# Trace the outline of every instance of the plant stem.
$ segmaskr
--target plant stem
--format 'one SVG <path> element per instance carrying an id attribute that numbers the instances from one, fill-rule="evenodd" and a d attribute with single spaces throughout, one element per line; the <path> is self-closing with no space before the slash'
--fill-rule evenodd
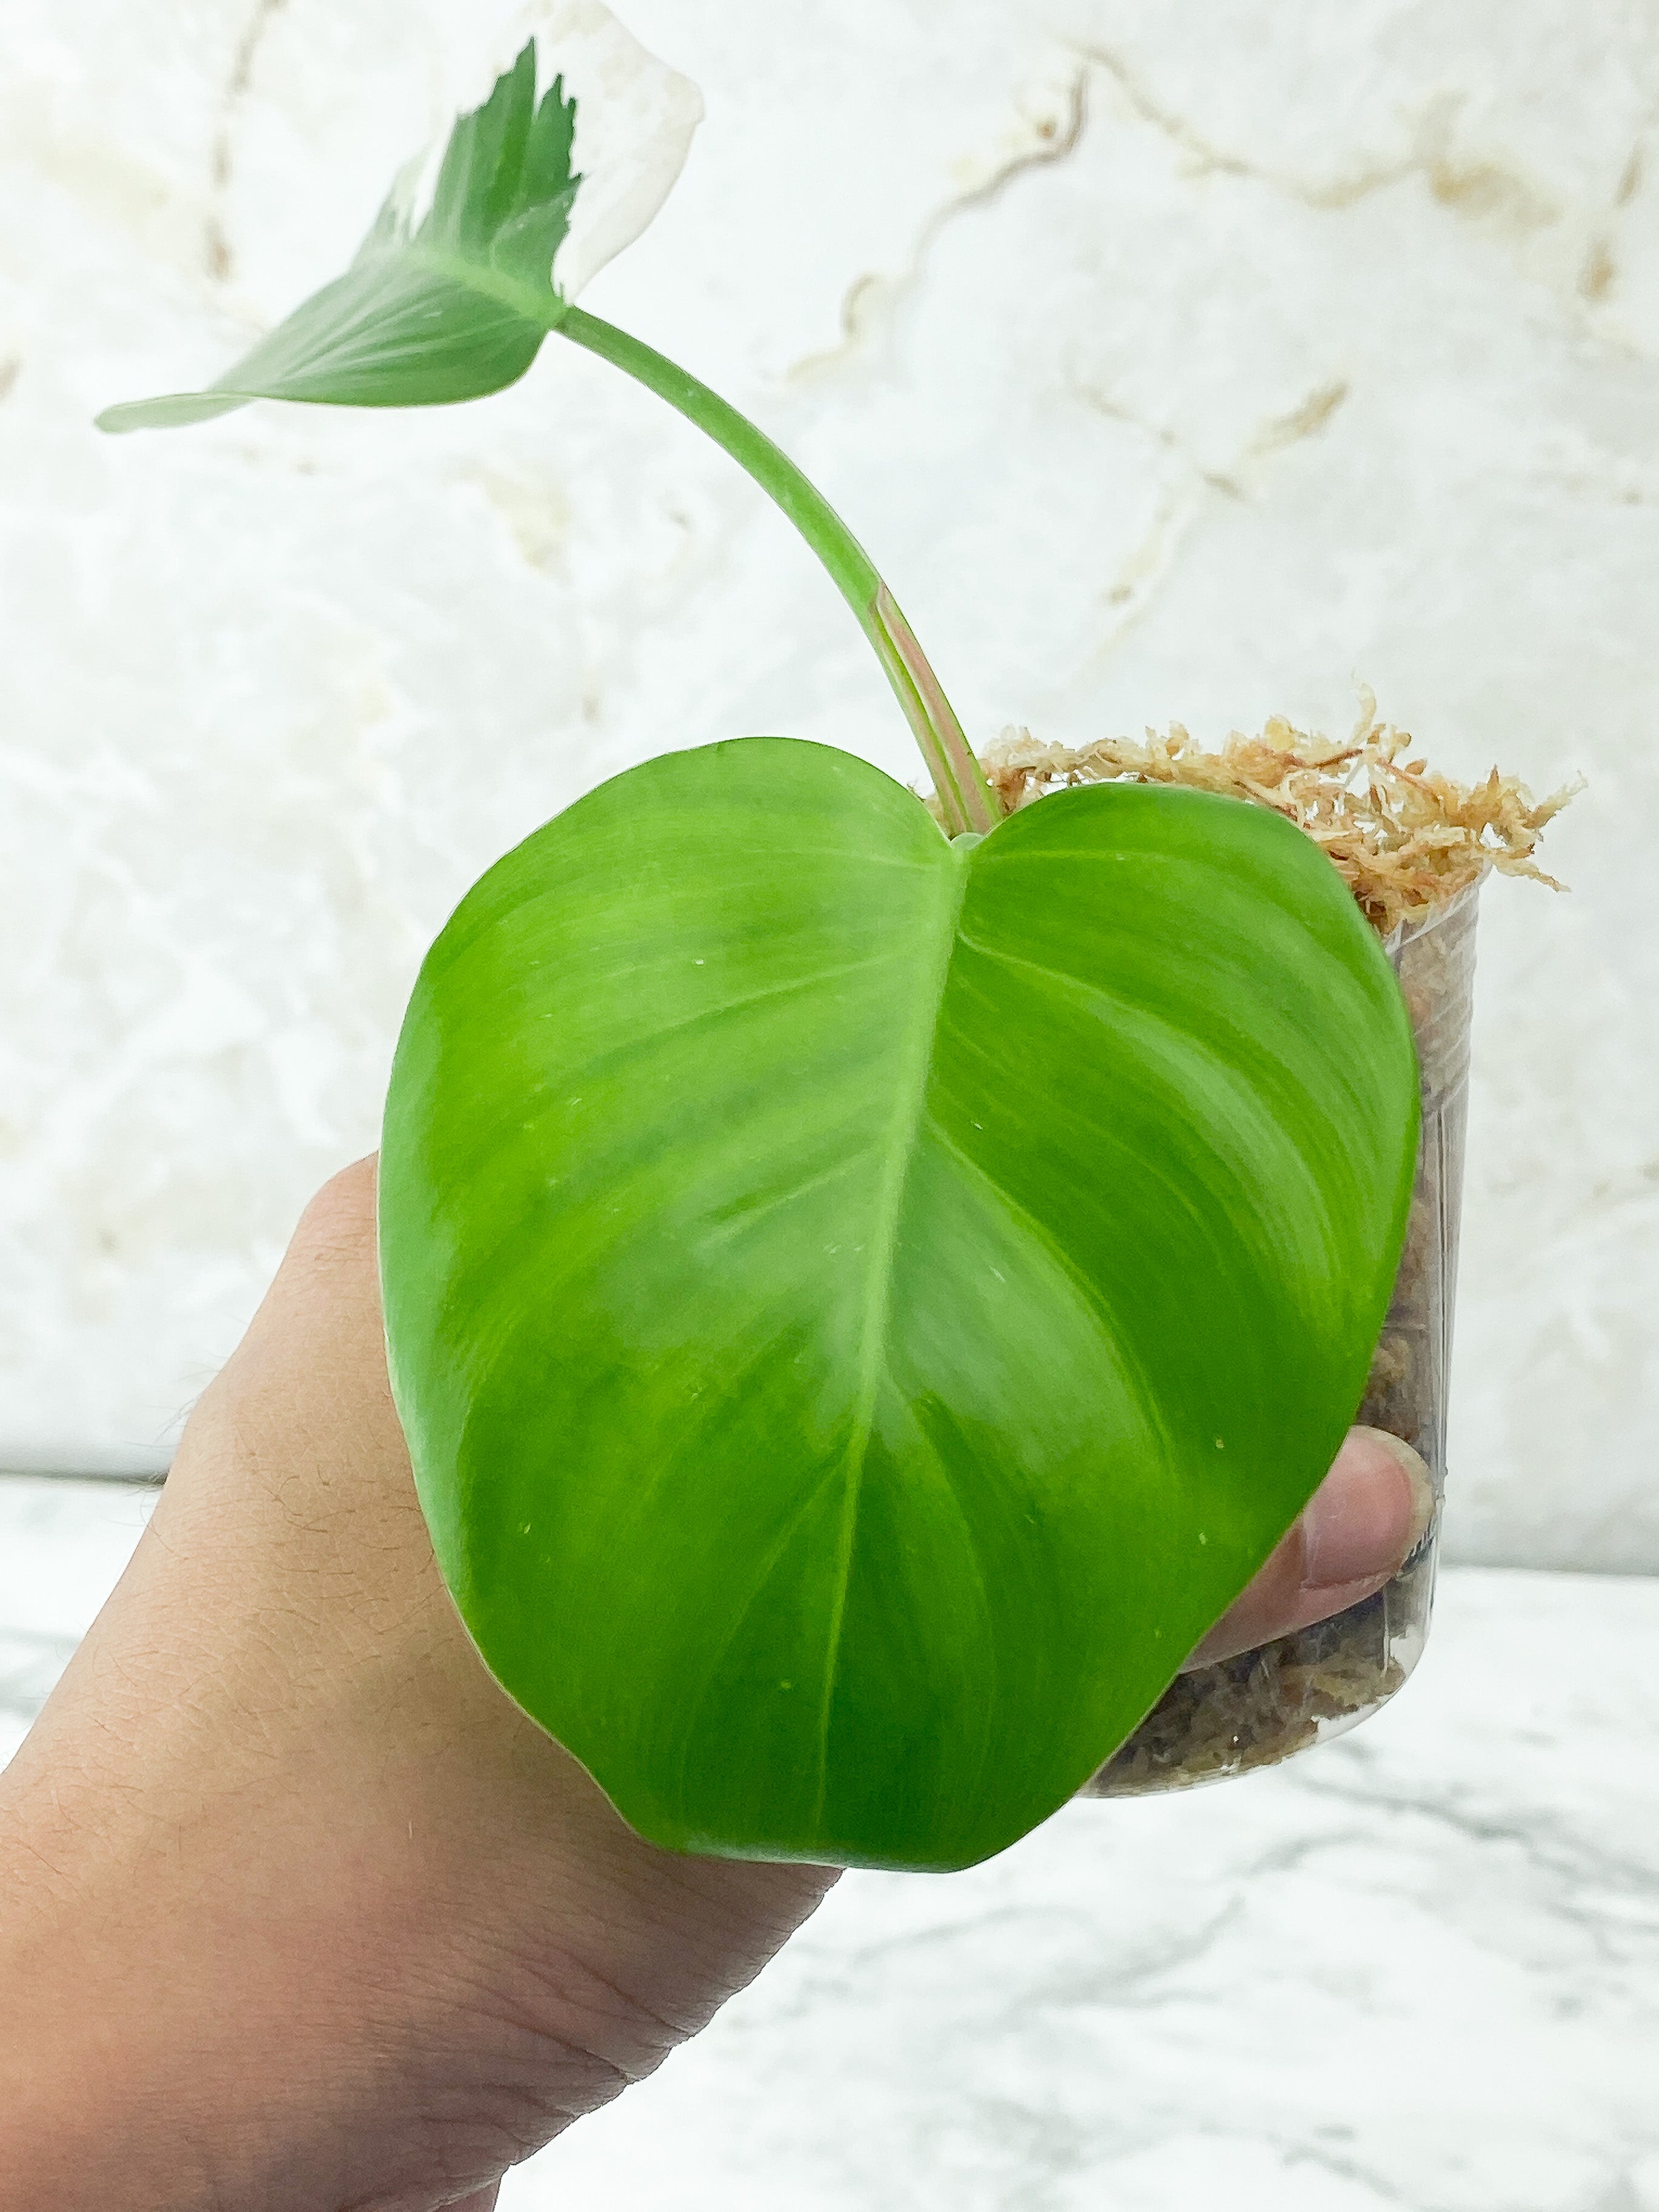
<path id="1" fill-rule="evenodd" d="M 933 777 L 948 835 L 988 831 L 1003 813 L 1000 803 L 984 776 L 945 692 L 898 606 L 866 553 L 822 495 L 772 441 L 711 389 L 648 345 L 598 318 L 572 306 L 555 327 L 558 333 L 626 372 L 669 404 L 725 449 L 776 502 L 815 552 L 851 606 L 878 657 Z"/>

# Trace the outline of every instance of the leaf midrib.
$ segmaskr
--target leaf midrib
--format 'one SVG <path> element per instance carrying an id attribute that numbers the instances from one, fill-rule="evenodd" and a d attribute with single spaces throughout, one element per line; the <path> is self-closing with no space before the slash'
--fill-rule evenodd
<path id="1" fill-rule="evenodd" d="M 412 267 L 421 276 L 447 283 L 506 310 L 516 319 L 549 334 L 558 327 L 571 306 L 549 279 L 548 290 L 543 295 L 501 274 L 491 265 L 438 251 L 416 239 L 404 237 L 389 243 L 373 256 L 362 258 L 334 283 L 345 288 L 357 274 L 400 263 Z M 234 368 L 206 389 L 234 397 L 257 398 L 270 396 L 231 382 L 237 372 Z M 270 343 L 283 326 L 280 325 L 261 344 Z"/>
<path id="2" fill-rule="evenodd" d="M 503 276 L 490 264 L 441 252 L 414 240 L 401 250 L 447 279 L 511 307 L 525 319 L 550 332 L 563 317 L 570 304 L 553 284 L 550 272 L 546 295 L 542 295 Z"/>
<path id="3" fill-rule="evenodd" d="M 827 1790 L 830 1723 L 838 1674 L 847 1601 L 867 1455 L 890 1319 L 893 1261 L 908 1179 L 923 1122 L 938 1036 L 971 864 L 969 853 L 950 850 L 948 861 L 955 878 L 950 896 L 944 900 L 931 958 L 921 967 L 915 1044 L 909 1066 L 896 1085 L 896 1105 L 888 1145 L 889 1155 L 870 1244 L 860 1380 L 851 1435 L 842 1464 L 847 1485 L 836 1553 L 818 1729 L 819 1772 L 812 1826 L 821 1829 Z"/>

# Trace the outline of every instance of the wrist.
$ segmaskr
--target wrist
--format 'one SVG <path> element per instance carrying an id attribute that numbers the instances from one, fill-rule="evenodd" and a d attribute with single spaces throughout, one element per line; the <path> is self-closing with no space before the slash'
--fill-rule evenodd
<path id="1" fill-rule="evenodd" d="M 255 1574 L 209 1644 L 156 1632 L 144 1589 L 152 1571 L 167 1578 L 167 1623 L 201 1618 L 205 1595 L 191 1588 L 188 1469 L 161 1535 L 87 1641 L 0 1789 L 0 2212 L 257 2212 L 369 2201 L 395 2185 L 415 2204 L 459 2179 L 479 2185 L 651 2068 L 716 2002 L 740 1933 L 696 1864 L 666 1861 L 630 1836 L 580 1771 L 489 1680 L 438 1585 L 418 1581 L 349 1666 L 331 1658 L 323 1693 L 303 1704 Z"/>
<path id="2" fill-rule="evenodd" d="M 194 2203 L 177 2171 L 171 2200 L 162 2177 L 149 2171 L 143 2125 L 156 2021 L 131 2018 L 126 1985 L 109 1954 L 108 1935 L 115 1917 L 87 1879 L 89 1837 L 78 1828 L 86 1794 L 70 1780 L 56 1789 L 39 1767 L 33 1740 L 0 1780 L 0 2212 L 76 2212 L 119 2203 L 125 2212 L 167 2212 Z"/>

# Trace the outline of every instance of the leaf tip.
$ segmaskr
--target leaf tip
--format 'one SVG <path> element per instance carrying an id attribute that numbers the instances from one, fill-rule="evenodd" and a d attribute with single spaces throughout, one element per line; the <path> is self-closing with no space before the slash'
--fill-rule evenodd
<path id="1" fill-rule="evenodd" d="M 203 392 L 167 394 L 138 401 L 118 403 L 103 410 L 94 417 L 94 427 L 101 432 L 118 435 L 142 429 L 177 428 L 210 420 L 248 404 L 244 396 Z"/>

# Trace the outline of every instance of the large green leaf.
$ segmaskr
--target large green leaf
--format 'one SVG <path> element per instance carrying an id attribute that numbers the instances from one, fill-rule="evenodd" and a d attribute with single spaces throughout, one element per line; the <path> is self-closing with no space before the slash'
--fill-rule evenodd
<path id="1" fill-rule="evenodd" d="M 604 786 L 511 852 L 467 897 L 428 955 L 404 1023 L 386 1116 L 381 1253 L 394 1387 L 443 1571 L 488 1664 L 651 1838 L 693 1850 L 891 1865 L 959 1866 L 1001 1848 L 1055 1808 L 1127 1734 L 1311 1494 L 1356 1407 L 1397 1261 L 1416 1139 L 1414 1054 L 1395 981 L 1334 870 L 1287 822 L 1237 802 L 1187 792 L 1104 785 L 1059 794 L 952 847 L 913 795 L 845 754 L 783 739 L 752 739 L 659 758 Z"/>
<path id="2" fill-rule="evenodd" d="M 206 390 L 117 405 L 97 418 L 106 431 L 174 427 L 209 419 L 260 398 L 383 407 L 446 404 L 501 390 L 523 374 L 567 307 L 551 276 L 580 180 L 570 170 L 575 106 L 557 78 L 538 102 L 536 49 L 529 40 L 482 106 L 458 119 L 444 152 L 427 212 L 413 221 L 416 164 L 393 191 L 348 272 L 317 293 Z"/>

